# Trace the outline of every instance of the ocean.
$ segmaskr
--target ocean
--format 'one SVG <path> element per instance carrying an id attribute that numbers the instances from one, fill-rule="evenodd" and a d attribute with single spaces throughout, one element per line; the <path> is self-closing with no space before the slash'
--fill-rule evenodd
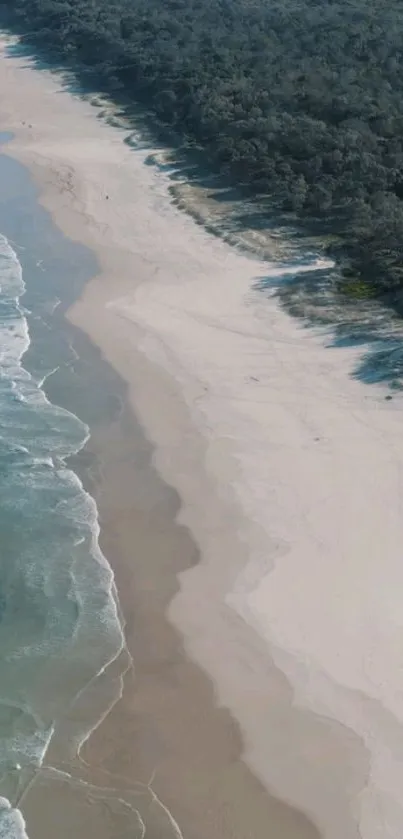
<path id="1" fill-rule="evenodd" d="M 109 663 L 117 659 L 125 644 L 112 572 L 98 545 L 99 528 L 96 505 L 67 461 L 85 446 L 90 426 L 65 405 L 74 392 L 80 401 L 77 351 L 54 314 L 75 297 L 86 278 L 96 269 L 92 255 L 62 237 L 36 199 L 36 192 L 25 169 L 4 154 L 0 156 L 1 197 L 0 202 L 0 839 L 26 836 L 25 827 L 19 806 L 42 766 L 74 759 L 90 731 L 99 723 L 100 706 L 91 711 L 93 701 L 84 702 L 99 675 L 104 675 Z M 118 687 L 106 691 L 108 704 L 116 700 Z"/>

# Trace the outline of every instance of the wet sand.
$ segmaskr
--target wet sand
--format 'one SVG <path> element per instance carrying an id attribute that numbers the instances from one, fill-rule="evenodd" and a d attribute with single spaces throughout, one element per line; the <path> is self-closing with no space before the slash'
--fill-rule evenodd
<path id="1" fill-rule="evenodd" d="M 384 662 L 383 627 L 368 650 L 359 623 L 373 601 L 366 590 L 361 604 L 359 586 L 364 578 L 379 586 L 376 561 L 365 578 L 366 560 L 389 519 L 387 550 L 389 589 L 397 588 L 400 577 L 392 571 L 402 534 L 396 504 L 389 516 L 387 499 L 395 493 L 400 452 L 398 406 L 385 404 L 382 395 L 363 395 L 360 385 L 347 379 L 354 352 L 326 356 L 321 336 L 305 334 L 271 303 L 262 308 L 251 288 L 271 267 L 241 255 L 208 235 L 169 202 L 166 179 L 143 163 L 148 153 L 124 145 L 124 131 L 97 119 L 97 109 L 65 91 L 56 75 L 34 71 L 26 60 L 1 60 L 0 105 L 4 127 L 16 135 L 8 151 L 28 166 L 41 190 L 41 200 L 65 234 L 94 250 L 102 269 L 69 312 L 69 319 L 91 338 L 128 387 L 122 416 L 95 425 L 87 451 L 92 490 L 99 504 L 102 547 L 114 569 L 132 658 L 121 699 L 85 745 L 80 771 L 92 786 L 72 790 L 70 781 L 44 774 L 23 802 L 32 839 L 44 836 L 42 805 L 46 801 L 47 826 L 59 824 L 61 806 L 66 811 L 65 836 L 130 836 L 135 829 L 155 836 L 308 838 L 349 839 L 399 836 L 399 764 L 402 734 L 387 686 L 399 654 L 399 632 L 394 633 L 394 652 L 379 688 L 371 656 L 374 648 Z M 368 462 L 380 482 L 368 485 Z M 111 798 L 93 788 L 118 787 Z M 395 752 L 387 757 L 392 738 Z"/>
<path id="2" fill-rule="evenodd" d="M 267 793 L 242 760 L 243 744 L 238 726 L 226 709 L 218 707 L 213 684 L 185 653 L 182 638 L 167 619 L 166 611 L 178 589 L 178 575 L 199 562 L 198 551 L 187 529 L 176 522 L 180 501 L 175 491 L 164 485 L 152 466 L 152 452 L 130 411 L 126 410 L 118 421 L 94 434 L 90 446 L 99 464 L 102 477 L 93 488 L 100 511 L 103 551 L 112 560 L 126 623 L 126 636 L 135 667 L 127 676 L 123 697 L 85 749 L 83 757 L 92 766 L 101 765 L 106 774 L 100 773 L 97 783 L 114 783 L 122 775 L 129 783 L 152 780 L 152 789 L 175 817 L 183 836 L 199 839 L 203 837 L 257 837 L 269 835 L 285 837 L 318 837 L 319 833 L 306 817 Z M 156 836 L 167 835 L 167 827 L 163 834 L 148 812 L 143 814 L 148 833 Z"/>
<path id="3" fill-rule="evenodd" d="M 213 681 L 187 655 L 183 638 L 168 618 L 167 610 L 179 588 L 179 575 L 198 564 L 201 554 L 188 528 L 177 521 L 182 503 L 177 492 L 162 480 L 154 465 L 154 449 L 135 416 L 125 383 L 107 371 L 107 362 L 72 327 L 67 327 L 68 340 L 81 360 L 72 390 L 79 391 L 81 406 L 85 410 L 84 388 L 94 395 L 94 381 L 107 390 L 100 401 L 113 409 L 92 422 L 91 437 L 84 451 L 71 463 L 97 501 L 101 526 L 100 545 L 113 568 L 125 623 L 127 645 L 132 661 L 114 662 L 117 680 L 125 670 L 123 696 L 91 736 L 76 761 L 63 737 L 75 719 L 67 720 L 46 758 L 45 767 L 22 798 L 21 806 L 30 839 L 41 839 L 45 836 L 110 839 L 140 836 L 167 837 L 256 839 L 267 835 L 287 839 L 319 839 L 319 830 L 303 812 L 271 794 L 243 761 L 244 744 L 238 723 L 218 701 Z M 46 207 L 46 184 L 69 213 L 71 208 L 80 219 L 80 194 L 87 184 L 78 182 L 68 163 L 47 157 L 45 138 L 54 119 L 54 108 L 49 112 L 47 97 L 56 84 L 50 77 L 28 69 L 25 61 L 12 59 L 0 78 L 0 106 L 4 127 L 12 129 L 16 139 L 7 151 L 28 165 L 41 189 Z M 172 400 L 171 382 L 135 354 L 134 347 L 127 360 L 137 365 L 142 380 L 161 390 L 160 397 Z M 35 104 L 28 89 L 22 93 L 30 98 L 41 136 L 39 155 L 29 147 L 35 128 L 27 106 L 23 121 L 13 94 L 32 78 L 34 82 Z M 81 718 L 94 717 L 93 702 L 99 702 L 100 716 L 108 703 L 113 679 L 110 669 L 103 685 L 101 681 L 80 708 Z M 120 260 L 132 266 L 132 255 L 118 249 L 110 254 L 115 274 Z M 72 408 L 60 393 L 61 383 L 55 375 L 48 386 L 52 397 Z M 256 645 L 255 633 L 242 625 L 242 621 L 232 616 L 243 634 L 243 643 Z M 91 122 L 97 131 L 96 110 L 84 105 Z"/>

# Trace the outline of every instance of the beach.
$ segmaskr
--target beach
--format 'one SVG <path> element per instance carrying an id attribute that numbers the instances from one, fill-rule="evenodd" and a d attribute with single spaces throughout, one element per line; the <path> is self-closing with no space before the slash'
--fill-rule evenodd
<path id="1" fill-rule="evenodd" d="M 386 399 L 382 388 L 368 388 L 351 375 L 361 350 L 329 347 L 324 330 L 307 330 L 279 307 L 276 298 L 257 289 L 263 279 L 281 273 L 281 266 L 247 256 L 207 232 L 171 202 L 168 175 L 145 163 L 150 151 L 123 125 L 111 125 L 102 117 L 106 107 L 73 94 L 61 76 L 35 69 L 28 58 L 8 57 L 4 41 L 0 70 L 1 130 L 13 132 L 4 152 L 27 167 L 39 190 L 39 200 L 65 236 L 94 252 L 99 269 L 66 313 L 72 329 L 81 331 L 97 349 L 85 375 L 95 375 L 121 409 L 98 416 L 77 468 L 98 506 L 101 548 L 113 570 L 125 626 L 127 660 L 116 670 L 122 696 L 105 715 L 100 704 L 99 723 L 82 747 L 80 765 L 68 765 L 62 747 L 48 763 L 21 803 L 30 839 L 48 836 L 133 836 L 133 818 L 139 835 L 291 839 L 376 839 L 402 836 L 403 820 L 401 801 L 403 732 L 402 693 L 403 618 L 400 610 L 403 447 L 400 430 L 401 398 Z M 102 365 L 108 365 L 120 380 L 103 378 Z"/>

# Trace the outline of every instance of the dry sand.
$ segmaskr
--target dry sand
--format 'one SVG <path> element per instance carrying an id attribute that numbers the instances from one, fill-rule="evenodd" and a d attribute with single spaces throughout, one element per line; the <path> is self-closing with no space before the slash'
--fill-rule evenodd
<path id="1" fill-rule="evenodd" d="M 138 455 L 130 455 L 131 431 L 110 429 L 92 443 L 108 475 L 100 497 L 106 552 L 114 566 L 128 625 L 128 644 L 138 665 L 138 683 L 127 684 L 124 698 L 101 728 L 88 754 L 101 754 L 105 766 L 127 776 L 133 775 L 133 745 L 145 773 L 155 771 L 155 785 L 186 836 L 295 838 L 322 835 L 330 839 L 402 837 L 403 740 L 402 475 L 401 403 L 348 377 L 356 355 L 350 350 L 324 350 L 324 335 L 306 331 L 253 288 L 257 279 L 279 269 L 241 255 L 205 232 L 170 203 L 167 176 L 143 164 L 149 151 L 124 145 L 125 132 L 98 119 L 96 108 L 63 90 L 59 77 L 33 70 L 27 61 L 1 58 L 0 107 L 3 128 L 16 133 L 7 151 L 29 167 L 41 189 L 41 199 L 63 231 L 96 251 L 102 269 L 68 315 L 89 336 L 129 385 L 130 401 L 154 450 L 151 467 L 178 493 L 170 507 L 139 503 Z M 213 679 L 214 693 L 203 673 L 182 655 L 181 637 L 188 654 Z M 138 644 L 152 624 L 148 648 Z M 190 534 L 198 547 L 199 562 L 192 553 Z M 171 533 L 173 515 L 183 527 Z M 161 619 L 167 606 L 172 628 Z M 176 595 L 173 573 L 181 572 Z"/>

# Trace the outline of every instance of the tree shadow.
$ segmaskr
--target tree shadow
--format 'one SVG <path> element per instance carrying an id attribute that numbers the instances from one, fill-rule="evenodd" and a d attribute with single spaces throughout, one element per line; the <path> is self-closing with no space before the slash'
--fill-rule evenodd
<path id="1" fill-rule="evenodd" d="M 40 71 L 45 70 L 57 76 L 61 87 L 73 95 L 83 98 L 98 109 L 97 117 L 125 131 L 123 142 L 135 151 L 150 151 L 145 162 L 163 172 L 171 182 L 170 192 L 173 203 L 188 211 L 198 223 L 203 224 L 208 231 L 229 241 L 241 250 L 256 254 L 256 240 L 250 248 L 244 238 L 247 233 L 271 234 L 304 235 L 303 229 L 298 233 L 293 215 L 283 213 L 269 195 L 255 194 L 247 184 L 235 185 L 233 180 L 209 160 L 202 148 L 189 138 L 185 139 L 159 119 L 147 102 L 136 101 L 125 92 L 121 83 L 111 84 L 100 73 L 86 65 L 65 62 L 42 47 L 29 42 L 29 32 L 26 38 L 8 46 L 6 52 L 9 57 L 26 59 L 30 66 Z M 197 212 L 193 207 L 187 208 L 180 195 L 180 186 L 189 184 L 202 192 L 204 200 L 216 208 L 215 219 L 210 219 Z M 269 258 L 269 253 L 260 250 L 258 256 Z M 237 234 L 243 234 L 243 240 L 236 241 Z"/>
<path id="2" fill-rule="evenodd" d="M 326 348 L 355 348 L 363 351 L 351 374 L 353 378 L 367 385 L 380 384 L 388 386 L 387 400 L 392 398 L 391 392 L 403 391 L 403 325 L 401 320 L 391 308 L 377 301 L 348 299 L 339 292 L 337 267 L 316 265 L 313 269 L 302 273 L 303 259 L 299 259 L 296 266 L 294 258 L 295 271 L 292 264 L 278 264 L 278 271 L 271 276 L 260 278 L 254 284 L 255 290 L 273 294 L 288 313 L 302 321 L 307 328 L 324 327 L 326 336 L 325 343 Z M 306 261 L 312 259 L 313 253 L 303 254 Z"/>
<path id="3" fill-rule="evenodd" d="M 253 288 L 263 293 L 270 290 L 288 312 L 310 327 L 325 326 L 331 336 L 328 347 L 363 347 L 363 356 L 351 375 L 366 384 L 381 383 L 399 391 L 403 386 L 403 328 L 393 309 L 371 301 L 349 299 L 339 291 L 340 270 L 319 264 L 324 258 L 338 252 L 339 242 L 329 245 L 325 238 L 330 235 L 335 241 L 334 228 L 326 219 L 309 219 L 309 230 L 292 214 L 283 210 L 267 195 L 253 195 L 246 185 L 235 186 L 232 180 L 212 165 L 201 148 L 160 122 L 146 103 L 136 102 L 123 91 L 122 86 L 106 84 L 104 78 L 87 66 L 74 64 L 69 65 L 26 41 L 22 40 L 7 46 L 6 56 L 23 58 L 39 71 L 45 70 L 57 75 L 62 89 L 89 102 L 97 108 L 97 117 L 114 127 L 122 129 L 122 141 L 135 151 L 149 152 L 144 161 L 147 166 L 155 167 L 170 180 L 169 192 L 173 204 L 183 210 L 208 232 L 246 253 L 278 265 L 279 270 L 256 282 Z M 192 201 L 182 190 L 191 187 L 197 188 L 197 200 Z"/>

